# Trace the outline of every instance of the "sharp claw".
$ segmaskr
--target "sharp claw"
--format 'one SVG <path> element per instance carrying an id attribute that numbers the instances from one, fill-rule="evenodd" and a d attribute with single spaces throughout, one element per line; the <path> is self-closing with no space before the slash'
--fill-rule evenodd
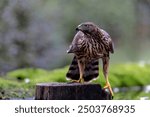
<path id="1" fill-rule="evenodd" d="M 80 83 L 84 83 L 84 79 L 82 78 L 80 78 Z"/>
<path id="2" fill-rule="evenodd" d="M 72 80 L 72 82 L 80 83 L 84 83 L 84 79 L 82 78 L 78 79 L 80 80 Z"/>
<path id="3" fill-rule="evenodd" d="M 78 83 L 79 83 L 79 80 L 71 80 L 71 82 Z"/>
<path id="4" fill-rule="evenodd" d="M 107 87 L 112 97 L 113 100 L 114 95 L 111 87 L 109 83 L 108 81 L 104 87 L 105 90 Z"/>
<path id="5" fill-rule="evenodd" d="M 110 86 L 106 85 L 103 87 L 105 89 L 109 87 Z"/>
<path id="6" fill-rule="evenodd" d="M 107 81 L 106 84 L 104 87 L 104 89 L 111 87 L 110 86 L 110 85 Z"/>

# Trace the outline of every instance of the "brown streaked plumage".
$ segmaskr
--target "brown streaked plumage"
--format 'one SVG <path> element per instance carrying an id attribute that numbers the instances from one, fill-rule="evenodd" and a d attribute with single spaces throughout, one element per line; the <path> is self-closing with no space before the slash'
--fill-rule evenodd
<path id="1" fill-rule="evenodd" d="M 110 52 L 111 53 L 114 53 L 114 48 L 113 43 L 110 36 L 107 32 L 100 28 L 98 26 L 91 22 L 86 22 L 81 24 L 76 28 L 77 32 L 76 35 L 75 35 L 71 45 L 70 46 L 69 50 L 66 52 L 70 53 L 74 53 L 75 56 L 74 57 L 71 65 L 70 66 L 69 70 L 66 75 L 67 77 L 68 78 L 73 80 L 74 81 L 83 83 L 85 81 L 89 81 L 96 78 L 99 75 L 98 70 L 98 61 L 101 57 L 103 64 L 103 73 L 106 80 L 106 84 L 104 87 L 104 88 L 108 88 L 110 92 L 112 95 L 113 97 L 113 92 L 110 85 L 108 78 L 109 57 Z"/>

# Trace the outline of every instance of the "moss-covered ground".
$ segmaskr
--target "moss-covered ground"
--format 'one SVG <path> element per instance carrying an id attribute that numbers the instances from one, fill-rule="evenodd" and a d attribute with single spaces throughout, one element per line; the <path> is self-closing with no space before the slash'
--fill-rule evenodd
<path id="1" fill-rule="evenodd" d="M 68 82 L 65 77 L 65 75 L 68 69 L 68 66 L 63 68 L 57 69 L 50 71 L 42 69 L 36 68 L 32 68 L 20 69 L 8 72 L 8 73 L 0 77 L 0 99 L 8 99 L 19 98 L 23 99 L 27 97 L 34 97 L 34 92 L 36 83 L 47 82 Z M 133 63 L 129 63 L 125 64 L 117 64 L 111 65 L 109 75 L 109 79 L 111 84 L 113 88 L 116 87 L 123 87 L 142 86 L 149 85 L 150 83 L 150 64 L 142 64 L 144 65 Z M 150 93 L 138 92 L 130 91 L 128 92 L 120 92 L 115 94 L 115 98 L 113 99 L 140 99 L 140 97 L 145 96 L 150 97 Z M 100 69 L 100 75 L 97 80 L 93 81 L 93 83 L 100 83 L 103 87 L 105 82 L 102 72 L 102 69 Z"/>

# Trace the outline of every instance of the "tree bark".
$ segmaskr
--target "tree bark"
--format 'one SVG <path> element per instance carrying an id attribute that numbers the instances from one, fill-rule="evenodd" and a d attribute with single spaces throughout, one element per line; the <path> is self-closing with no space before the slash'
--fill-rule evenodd
<path id="1" fill-rule="evenodd" d="M 107 92 L 101 88 L 100 84 L 96 84 L 84 83 L 85 84 L 77 83 L 40 83 L 36 85 L 35 100 L 107 100 L 112 99 L 111 95 Z"/>

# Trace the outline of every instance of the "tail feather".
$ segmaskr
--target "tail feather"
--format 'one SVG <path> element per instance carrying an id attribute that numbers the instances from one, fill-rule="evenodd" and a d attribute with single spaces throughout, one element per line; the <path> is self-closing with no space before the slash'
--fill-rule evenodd
<path id="1" fill-rule="evenodd" d="M 79 72 L 78 63 L 76 58 L 74 55 L 74 57 L 68 71 L 66 75 L 67 79 L 78 80 L 80 75 Z"/>
<path id="2" fill-rule="evenodd" d="M 99 66 L 99 61 L 98 60 L 94 60 L 86 64 L 83 77 L 84 79 L 84 81 L 88 82 L 89 81 L 97 78 L 99 74 L 99 68 L 98 64 Z M 79 70 L 77 59 L 75 56 L 74 57 L 68 71 L 66 75 L 67 79 L 75 80 L 79 80 L 80 75 Z"/>

